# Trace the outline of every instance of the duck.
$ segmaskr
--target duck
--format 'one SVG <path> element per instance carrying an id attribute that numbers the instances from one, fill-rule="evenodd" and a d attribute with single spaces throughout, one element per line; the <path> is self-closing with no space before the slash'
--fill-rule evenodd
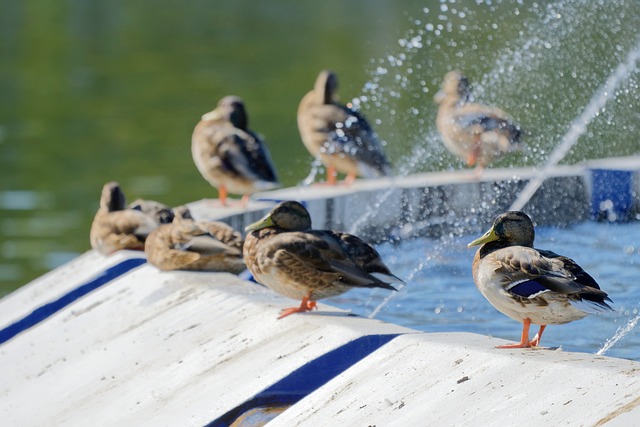
<path id="1" fill-rule="evenodd" d="M 456 69 L 447 73 L 444 77 L 441 90 L 433 97 L 439 106 L 436 119 L 436 125 L 445 146 L 450 152 L 466 162 L 468 166 L 476 166 L 476 171 L 480 172 L 495 159 L 506 153 L 522 148 L 522 133 L 520 126 L 509 115 L 499 108 L 472 102 L 472 96 L 468 79 Z"/>
<path id="2" fill-rule="evenodd" d="M 337 100 L 338 79 L 334 72 L 325 69 L 319 73 L 312 90 L 303 97 L 298 107 L 297 118 L 299 132 L 304 145 L 312 156 L 322 162 L 327 170 L 327 184 L 334 186 L 337 182 L 337 171 L 347 175 L 343 182 L 347 185 L 353 184 L 357 176 L 368 178 L 392 176 L 391 165 L 383 149 L 384 144 L 365 117 L 353 109 L 351 105 L 342 105 Z"/>
<path id="3" fill-rule="evenodd" d="M 472 274 L 476 286 L 481 293 L 498 311 L 523 324 L 521 339 L 519 343 L 498 346 L 498 348 L 529 348 L 539 346 L 542 335 L 548 324 L 563 324 L 584 318 L 589 314 L 599 314 L 614 310 L 608 303 L 612 301 L 595 280 L 572 259 L 547 250 L 533 248 L 535 233 L 533 223 L 528 215 L 520 211 L 509 211 L 498 216 L 494 221 L 492 226 L 485 234 L 469 243 L 469 247 L 481 245 L 475 255 L 472 266 Z M 531 324 L 539 325 L 539 332 L 529 341 L 529 331 Z"/>
<path id="4" fill-rule="evenodd" d="M 176 214 L 173 223 L 162 225 L 150 233 L 146 240 L 144 249 L 149 263 L 164 271 L 177 270 L 185 270 L 227 272 L 237 275 L 246 269 L 242 255 L 242 250 L 244 241 L 241 234 L 225 223 L 218 221 L 195 221 L 187 207 L 182 206 L 175 209 Z"/>
<path id="5" fill-rule="evenodd" d="M 262 138 L 248 128 L 248 115 L 243 100 L 239 97 L 231 95 L 220 99 L 215 109 L 203 115 L 194 129 L 192 136 L 192 156 L 197 168 L 206 181 L 218 190 L 218 197 L 221 205 L 228 206 L 227 198 L 229 193 L 242 195 L 241 206 L 246 206 L 250 195 L 260 191 L 275 189 L 280 186 L 275 167 L 266 144 Z"/>
<path id="6" fill-rule="evenodd" d="M 126 205 L 125 196 L 118 182 L 112 181 L 103 185 L 99 208 L 94 217 L 90 231 L 90 244 L 93 249 L 104 255 L 109 255 L 119 250 L 144 250 L 144 244 L 148 235 L 160 225 L 152 215 L 148 215 L 137 209 L 128 209 Z"/>
<path id="7" fill-rule="evenodd" d="M 158 224 L 167 224 L 172 222 L 174 218 L 174 213 L 172 208 L 164 204 L 154 200 L 142 199 L 137 199 L 126 207 L 129 209 L 137 210 L 153 218 Z"/>
<path id="8" fill-rule="evenodd" d="M 392 283 L 403 283 L 401 279 L 392 274 L 375 249 L 358 237 L 350 234 L 328 230 L 312 230 L 311 218 L 307 209 L 299 202 L 290 200 L 279 203 L 262 219 L 246 227 L 246 234 L 243 252 L 246 265 L 256 281 L 266 286 L 278 294 L 301 301 L 300 306 L 281 310 L 279 320 L 294 313 L 301 313 L 312 310 L 317 307 L 316 300 L 339 295 L 353 288 L 381 288 L 396 291 Z"/>

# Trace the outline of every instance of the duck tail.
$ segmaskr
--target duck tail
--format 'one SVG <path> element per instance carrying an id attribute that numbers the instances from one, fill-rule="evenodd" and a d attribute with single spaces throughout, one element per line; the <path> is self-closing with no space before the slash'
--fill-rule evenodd
<path id="1" fill-rule="evenodd" d="M 591 314 L 601 314 L 614 311 L 614 310 L 607 302 L 612 302 L 605 292 L 599 291 L 601 292 L 585 293 L 579 294 L 579 297 L 570 301 L 573 306 L 586 313 Z"/>
<path id="2" fill-rule="evenodd" d="M 396 276 L 390 273 L 372 272 L 370 274 L 384 284 L 384 286 L 379 286 L 391 290 L 397 290 L 392 284 L 404 285 L 406 283 Z"/>

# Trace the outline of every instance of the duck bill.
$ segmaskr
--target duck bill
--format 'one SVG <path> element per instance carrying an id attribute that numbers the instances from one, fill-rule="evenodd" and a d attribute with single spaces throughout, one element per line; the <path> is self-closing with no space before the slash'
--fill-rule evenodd
<path id="1" fill-rule="evenodd" d="M 202 115 L 201 120 L 206 121 L 211 121 L 218 120 L 221 118 L 221 114 L 215 109 L 211 111 Z"/>
<path id="2" fill-rule="evenodd" d="M 273 226 L 274 225 L 270 215 L 267 215 L 258 221 L 251 224 L 246 227 L 245 226 L 245 231 L 250 232 L 250 231 L 254 231 Z"/>
<path id="3" fill-rule="evenodd" d="M 470 247 L 490 242 L 495 241 L 499 238 L 492 227 L 491 229 L 487 231 L 484 235 L 476 239 L 469 243 L 468 242 L 468 247 Z"/>

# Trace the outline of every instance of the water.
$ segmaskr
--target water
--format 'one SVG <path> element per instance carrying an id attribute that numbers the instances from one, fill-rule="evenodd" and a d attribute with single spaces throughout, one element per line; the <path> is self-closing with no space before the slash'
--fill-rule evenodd
<path id="1" fill-rule="evenodd" d="M 421 238 L 404 241 L 397 246 L 390 243 L 379 245 L 378 250 L 393 272 L 408 282 L 377 314 L 376 318 L 426 332 L 471 332 L 493 336 L 516 342 L 520 339 L 522 325 L 498 312 L 487 302 L 474 285 L 471 273 L 471 264 L 477 248 L 467 249 L 467 243 L 479 236 L 466 236 L 436 240 Z M 573 258 L 594 277 L 614 302 L 615 314 L 591 315 L 584 319 L 563 325 L 550 325 L 545 331 L 542 344 L 567 350 L 640 360 L 640 333 L 635 326 L 640 312 L 640 293 L 637 288 L 640 275 L 640 222 L 620 224 L 585 222 L 563 229 L 542 226 L 536 230 L 536 246 L 554 251 Z M 390 294 L 384 290 L 354 290 L 326 302 L 365 316 L 377 309 Z M 621 339 L 606 345 L 619 330 Z"/>

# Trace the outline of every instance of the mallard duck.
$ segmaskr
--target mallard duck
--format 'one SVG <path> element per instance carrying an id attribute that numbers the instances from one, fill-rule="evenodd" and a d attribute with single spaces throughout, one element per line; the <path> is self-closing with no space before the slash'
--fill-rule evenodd
<path id="1" fill-rule="evenodd" d="M 226 96 L 219 101 L 217 107 L 212 111 L 203 115 L 201 121 L 196 125 L 192 137 L 192 154 L 195 164 L 202 175 L 210 184 L 218 189 L 220 203 L 226 206 L 228 193 L 243 195 L 242 205 L 246 205 L 251 194 L 280 187 L 274 165 L 264 142 L 261 137 L 248 129 L 248 118 L 243 101 L 238 96 Z"/>
<path id="2" fill-rule="evenodd" d="M 242 256 L 243 236 L 227 224 L 216 221 L 206 222 L 193 220 L 188 209 L 184 207 L 176 208 L 176 216 L 173 223 L 161 225 L 149 235 L 145 243 L 145 251 L 149 262 L 162 270 L 181 270 L 222 271 L 237 274 L 246 269 Z"/>
<path id="3" fill-rule="evenodd" d="M 172 222 L 174 218 L 174 212 L 169 206 L 153 200 L 137 199 L 128 205 L 128 209 L 137 210 L 153 218 L 158 224 L 167 224 Z"/>
<path id="4" fill-rule="evenodd" d="M 391 166 L 383 150 L 383 143 L 364 117 L 349 107 L 338 103 L 336 93 L 338 84 L 336 74 L 325 70 L 320 73 L 312 90 L 303 97 L 299 105 L 297 116 L 298 126 L 302 141 L 312 156 L 321 160 L 327 169 L 327 184 L 336 184 L 336 172 L 346 173 L 345 184 L 351 184 L 358 175 L 367 178 L 386 176 L 391 176 Z"/>
<path id="5" fill-rule="evenodd" d="M 90 241 L 92 248 L 103 254 L 107 255 L 121 249 L 144 250 L 144 242 L 149 233 L 159 226 L 152 216 L 147 215 L 139 210 L 126 208 L 125 196 L 117 182 L 108 182 L 103 187 L 100 202 L 100 206 L 94 218 L 90 232 Z"/>
<path id="6" fill-rule="evenodd" d="M 611 301 L 595 280 L 588 274 L 573 260 L 550 251 L 533 248 L 534 238 L 534 228 L 530 218 L 522 212 L 511 211 L 498 216 L 490 229 L 481 237 L 471 242 L 468 246 L 481 245 L 474 258 L 472 271 L 475 284 L 482 294 L 497 310 L 511 318 L 524 324 L 520 343 L 500 346 L 497 348 L 525 348 L 539 346 L 544 328 L 549 324 L 562 324 L 583 318 L 588 314 L 595 314 L 613 310 L 606 302 Z M 532 323 L 540 325 L 539 333 L 529 342 L 529 328 Z"/>
<path id="7" fill-rule="evenodd" d="M 505 112 L 498 108 L 471 102 L 471 94 L 468 79 L 457 71 L 450 71 L 445 75 L 441 90 L 436 94 L 435 99 L 439 106 L 436 123 L 446 148 L 452 153 L 466 162 L 468 166 L 476 166 L 480 170 L 485 167 L 496 157 L 519 148 L 521 141 L 522 132 L 519 125 L 514 122 Z"/>
<path id="8" fill-rule="evenodd" d="M 312 230 L 310 215 L 303 205 L 295 201 L 286 201 L 277 205 L 262 219 L 246 227 L 247 234 L 244 246 L 244 257 L 246 265 L 256 280 L 278 293 L 293 299 L 301 300 L 301 306 L 283 310 L 279 319 L 294 313 L 309 311 L 316 307 L 316 300 L 341 294 L 354 287 L 396 289 L 390 284 L 403 282 L 392 274 L 383 262 L 375 249 L 357 237 L 349 234 L 326 230 Z"/>

